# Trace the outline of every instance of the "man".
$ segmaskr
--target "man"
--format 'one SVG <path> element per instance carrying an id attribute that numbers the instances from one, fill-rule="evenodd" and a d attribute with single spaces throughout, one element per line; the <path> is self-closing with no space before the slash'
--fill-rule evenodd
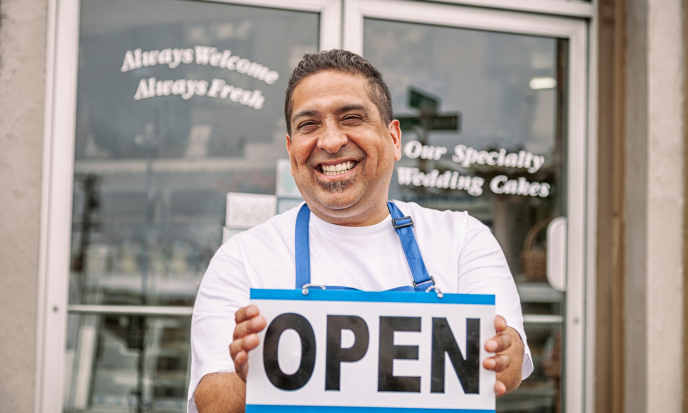
<path id="1" fill-rule="evenodd" d="M 387 204 L 389 187 L 395 161 L 401 158 L 401 134 L 398 121 L 393 119 L 390 93 L 379 72 L 364 58 L 341 49 L 306 55 L 290 77 L 285 102 L 287 129 L 286 144 L 291 162 L 291 171 L 311 213 L 309 230 L 312 284 L 341 286 L 372 291 L 388 290 L 412 284 L 413 278 L 399 239 L 392 224 Z M 258 345 L 257 334 L 267 325 L 255 306 L 248 306 L 250 288 L 294 289 L 296 280 L 295 249 L 295 224 L 300 208 L 295 208 L 231 239 L 221 247 L 211 262 L 199 290 L 192 323 L 192 375 L 189 393 L 189 411 L 210 412 L 237 412 L 245 409 L 245 382 L 248 369 L 248 353 Z M 486 342 L 485 349 L 496 355 L 485 360 L 483 367 L 497 372 L 495 391 L 498 397 L 515 389 L 533 369 L 525 339 L 519 297 L 502 251 L 487 227 L 464 213 L 430 210 L 411 203 L 393 202 L 406 215 L 411 215 L 415 223 L 414 232 L 424 261 L 437 286 L 444 292 L 496 294 L 497 317 L 495 324 L 497 335 Z"/>

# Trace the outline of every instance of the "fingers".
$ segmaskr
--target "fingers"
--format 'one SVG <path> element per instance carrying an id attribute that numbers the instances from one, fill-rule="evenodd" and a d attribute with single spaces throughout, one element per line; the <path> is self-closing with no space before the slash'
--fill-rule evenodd
<path id="1" fill-rule="evenodd" d="M 511 347 L 511 336 L 507 333 L 498 334 L 486 341 L 485 346 L 485 350 L 492 353 L 499 353 L 505 351 Z"/>
<path id="2" fill-rule="evenodd" d="M 503 332 L 506 331 L 507 325 L 506 321 L 505 320 L 502 316 L 497 315 L 494 323 L 495 329 L 498 334 Z"/>
<path id="3" fill-rule="evenodd" d="M 505 371 L 510 365 L 511 359 L 509 355 L 505 354 L 499 354 L 494 357 L 486 358 L 483 363 L 483 366 L 485 369 L 494 371 L 498 373 Z"/>
<path id="4" fill-rule="evenodd" d="M 257 333 L 261 331 L 265 328 L 266 324 L 266 320 L 261 316 L 257 315 L 257 316 L 237 324 L 234 331 L 233 339 L 236 340 L 243 338 L 251 334 Z"/>
<path id="5" fill-rule="evenodd" d="M 245 382 L 248 369 L 248 352 L 257 347 L 259 343 L 259 337 L 255 334 L 250 334 L 250 335 L 232 342 L 229 347 L 230 355 L 234 362 L 236 374 Z"/>
<path id="6" fill-rule="evenodd" d="M 498 398 L 502 396 L 506 393 L 506 388 L 505 384 L 500 381 L 496 381 L 495 384 L 494 388 L 495 396 Z"/>
<path id="7" fill-rule="evenodd" d="M 248 354 L 242 350 L 234 359 L 235 371 L 240 378 L 245 382 L 246 380 L 248 369 Z"/>
<path id="8" fill-rule="evenodd" d="M 249 305 L 249 306 L 241 308 L 235 313 L 235 318 L 236 324 L 240 324 L 240 323 L 259 315 L 259 311 L 257 307 L 253 305 Z"/>
<path id="9" fill-rule="evenodd" d="M 230 352 L 230 356 L 236 361 L 237 356 L 242 352 L 247 352 L 252 350 L 258 346 L 259 342 L 258 336 L 256 334 L 252 334 L 245 337 L 235 340 L 230 344 L 229 348 Z"/>
<path id="10" fill-rule="evenodd" d="M 233 336 L 233 341 L 229 347 L 230 355 L 234 362 L 236 374 L 245 382 L 248 369 L 248 352 L 256 348 L 259 343 L 259 339 L 256 333 L 262 331 L 266 325 L 265 319 L 259 315 L 259 309 L 252 305 L 239 309 L 235 314 L 236 325 Z"/>

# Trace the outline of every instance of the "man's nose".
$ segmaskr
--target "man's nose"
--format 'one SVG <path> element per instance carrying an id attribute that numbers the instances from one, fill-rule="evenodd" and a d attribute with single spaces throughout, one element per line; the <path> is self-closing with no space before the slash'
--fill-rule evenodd
<path id="1" fill-rule="evenodd" d="M 318 147 L 323 150 L 331 154 L 337 153 L 340 149 L 340 148 L 348 143 L 348 138 L 342 129 L 335 124 L 327 122 L 322 129 L 322 133 L 318 141 Z"/>

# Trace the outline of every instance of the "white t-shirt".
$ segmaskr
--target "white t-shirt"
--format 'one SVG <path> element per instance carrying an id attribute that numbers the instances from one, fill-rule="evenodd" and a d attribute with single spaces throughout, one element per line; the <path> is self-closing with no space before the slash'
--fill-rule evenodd
<path id="1" fill-rule="evenodd" d="M 200 286 L 194 308 L 191 332 L 192 357 L 188 412 L 197 412 L 192 396 L 201 378 L 210 373 L 235 371 L 228 349 L 235 327 L 234 314 L 240 308 L 249 305 L 249 288 L 295 289 L 295 227 L 299 206 L 260 225 L 232 237 L 219 249 L 211 261 Z M 526 348 L 521 372 L 524 379 L 532 372 L 533 366 L 523 327 L 523 318 L 517 289 L 500 246 L 488 228 L 465 212 L 440 211 L 423 208 L 416 204 L 394 201 L 404 215 L 410 215 L 415 222 L 414 231 L 420 251 L 428 271 L 442 292 L 477 294 L 494 294 L 496 298 L 496 313 L 504 317 L 508 325 L 518 331 Z M 392 225 L 390 215 L 378 224 L 365 227 L 348 227 L 329 224 L 311 213 L 309 232 L 312 284 L 352 287 L 360 290 L 379 291 L 412 284 L 413 278 L 397 234 Z"/>

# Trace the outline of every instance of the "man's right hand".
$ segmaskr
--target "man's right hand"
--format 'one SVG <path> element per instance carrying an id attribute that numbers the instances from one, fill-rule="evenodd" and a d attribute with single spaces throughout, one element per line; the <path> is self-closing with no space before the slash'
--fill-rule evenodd
<path id="1" fill-rule="evenodd" d="M 266 325 L 265 319 L 259 315 L 259 311 L 257 307 L 253 305 L 249 305 L 238 310 L 235 314 L 236 325 L 233 336 L 233 342 L 229 345 L 230 355 L 234 362 L 236 374 L 245 383 L 248 371 L 248 352 L 257 347 L 259 343 L 259 339 L 256 333 L 262 331 Z"/>

